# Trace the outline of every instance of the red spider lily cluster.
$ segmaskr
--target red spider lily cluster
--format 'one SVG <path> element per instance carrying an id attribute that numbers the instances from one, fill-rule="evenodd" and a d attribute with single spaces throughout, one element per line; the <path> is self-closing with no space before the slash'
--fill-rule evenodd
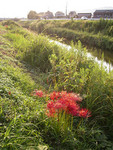
<path id="1" fill-rule="evenodd" d="M 41 90 L 36 90 L 38 89 L 34 90 L 31 94 L 32 96 L 36 96 L 43 97 L 44 94 L 43 93 Z"/>
<path id="2" fill-rule="evenodd" d="M 62 112 L 65 112 L 67 114 L 71 114 L 69 115 L 76 116 L 86 118 L 90 117 L 91 115 L 89 114 L 91 114 L 89 110 L 85 108 L 80 108 L 79 103 L 80 102 L 82 101 L 81 97 L 77 94 L 73 93 L 68 93 L 65 91 L 61 91 L 63 92 L 51 92 L 53 93 L 49 94 L 49 100 L 50 99 L 47 103 L 47 108 L 46 115 L 50 117 L 54 117 L 57 113 L 58 114 Z M 44 93 L 40 90 L 36 90 L 34 91 L 33 91 L 32 95 L 42 97 L 46 96 L 47 98 L 48 96 L 48 95 L 42 94 Z"/>
<path id="3" fill-rule="evenodd" d="M 11 95 L 11 91 L 10 92 L 9 90 L 8 95 Z"/>
<path id="4" fill-rule="evenodd" d="M 5 28 L 8 28 L 8 25 L 5 25 Z"/>
<path id="5" fill-rule="evenodd" d="M 48 101 L 47 106 L 47 112 L 46 114 L 50 117 L 54 117 L 56 113 L 57 114 L 61 112 L 66 112 L 66 113 L 71 115 L 73 116 L 77 116 L 85 118 L 87 118 L 91 116 L 90 114 L 91 114 L 88 109 L 84 108 L 80 108 L 79 103 L 77 103 L 82 101 L 83 100 L 79 97 L 80 96 L 74 93 L 68 93 L 65 91 L 61 91 L 63 92 L 54 92 L 50 94 L 50 99 L 52 100 Z"/>

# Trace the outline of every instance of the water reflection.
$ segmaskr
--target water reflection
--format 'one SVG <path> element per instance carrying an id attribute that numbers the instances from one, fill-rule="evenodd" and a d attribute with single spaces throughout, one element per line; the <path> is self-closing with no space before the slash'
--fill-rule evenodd
<path id="1" fill-rule="evenodd" d="M 86 48 L 88 49 L 88 53 L 89 52 L 94 56 L 98 58 L 100 61 L 102 58 L 102 54 L 104 54 L 104 59 L 108 64 L 110 62 L 113 66 L 113 52 L 106 50 L 97 49 L 93 48 L 94 49 L 90 48 Z"/>

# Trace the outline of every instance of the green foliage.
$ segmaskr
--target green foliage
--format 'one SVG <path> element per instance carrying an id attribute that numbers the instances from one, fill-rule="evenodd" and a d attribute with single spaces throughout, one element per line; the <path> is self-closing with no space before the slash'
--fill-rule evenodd
<path id="1" fill-rule="evenodd" d="M 112 51 L 113 47 L 113 42 L 112 31 L 113 21 L 111 20 L 107 20 L 101 19 L 97 21 L 85 21 L 81 20 L 75 21 L 74 20 L 68 21 L 55 21 L 40 21 L 34 22 L 30 24 L 29 28 L 39 33 L 43 33 L 41 32 L 48 34 L 52 36 L 56 36 L 57 35 L 61 38 L 63 38 L 69 41 L 70 41 L 74 40 L 72 41 L 76 42 L 79 40 L 85 45 L 92 47 L 95 47 Z"/>
<path id="2" fill-rule="evenodd" d="M 46 144 L 43 141 L 42 135 L 39 129 L 39 126 L 36 126 L 33 122 L 35 119 L 40 120 L 37 122 L 44 121 L 42 116 L 42 112 L 44 108 L 44 104 L 40 102 L 42 100 L 31 97 L 31 93 L 34 89 L 34 88 L 38 87 L 32 78 L 34 76 L 30 76 L 30 73 L 27 67 L 14 58 L 12 54 L 14 51 L 13 45 L 9 45 L 7 40 L 5 40 L 2 36 L 4 35 L 0 35 L 1 42 L 0 49 L 1 47 L 0 56 L 0 108 L 0 149 L 7 149 L 11 150 L 20 149 L 34 149 L 47 148 Z"/>
<path id="3" fill-rule="evenodd" d="M 16 55 L 19 60 L 21 60 L 25 61 L 33 67 L 38 68 L 39 68 L 41 72 L 45 72 L 51 69 L 51 65 L 49 60 L 49 56 L 54 52 L 57 56 L 59 53 L 59 46 L 57 45 L 53 42 L 50 43 L 48 38 L 41 35 L 36 36 L 35 34 L 32 34 L 21 28 L 11 28 L 9 25 L 9 32 L 5 34 L 5 38 L 6 36 L 11 42 L 15 48 L 16 50 Z"/>
<path id="4" fill-rule="evenodd" d="M 107 31 L 113 24 L 113 21 L 111 20 L 105 20 L 101 18 L 101 19 L 96 21 L 92 20 L 94 21 L 89 20 L 87 21 L 80 20 L 71 22 L 71 21 L 66 22 L 63 27 L 74 30 L 81 31 L 85 31 L 91 33 L 91 32 L 95 34 L 96 33 L 100 32 L 104 35 L 109 35 Z"/>
<path id="5" fill-rule="evenodd" d="M 58 46 L 52 42 L 50 43 L 48 39 L 47 38 L 42 36 L 38 36 L 38 38 L 37 38 L 32 42 L 30 50 L 27 50 L 24 55 L 23 60 L 24 60 L 34 67 L 37 67 L 41 70 L 39 71 L 45 72 L 51 69 L 51 65 L 49 60 L 49 56 L 53 53 L 54 50 L 55 52 L 58 56 Z"/>
<path id="6" fill-rule="evenodd" d="M 92 113 L 95 121 L 97 121 L 105 131 L 106 132 L 112 136 L 113 136 L 111 133 L 113 122 L 110 118 L 112 118 L 113 116 L 113 72 L 107 73 L 104 69 L 103 64 L 101 64 L 101 67 L 95 62 L 87 57 L 86 54 L 86 49 L 85 49 L 81 47 L 81 43 L 79 42 L 77 46 L 74 47 L 73 44 L 71 49 L 64 52 L 60 55 L 59 61 L 52 62 L 52 69 L 49 76 L 49 80 L 56 90 L 61 90 L 72 91 L 78 93 L 80 93 L 84 98 L 83 105 L 88 107 Z M 75 52 L 75 48 L 79 49 L 78 51 L 76 50 Z"/>
<path id="7" fill-rule="evenodd" d="M 107 31 L 109 36 L 112 36 L 113 38 L 113 25 L 109 27 Z"/>
<path id="8" fill-rule="evenodd" d="M 89 34 L 88 32 L 74 31 L 69 29 L 63 28 L 48 28 L 47 30 L 46 28 L 46 33 L 52 35 L 57 35 L 61 38 L 63 37 L 65 39 L 69 41 L 72 41 L 76 43 L 79 40 L 85 45 L 92 47 L 102 48 L 108 50 L 112 51 L 113 45 L 113 38 L 107 36 L 103 36 L 100 34 L 91 34 L 91 33 Z"/>
<path id="9" fill-rule="evenodd" d="M 30 11 L 28 15 L 27 16 L 28 19 L 39 19 L 40 18 L 36 12 L 34 11 Z"/>
<path id="10" fill-rule="evenodd" d="M 4 27 L 5 25 L 10 26 L 19 27 L 19 24 L 11 20 L 6 20 L 8 21 L 3 21 L 2 24 Z"/>
<path id="11" fill-rule="evenodd" d="M 42 22 L 40 21 L 35 21 L 37 22 L 32 22 L 29 27 L 31 30 L 36 31 L 39 33 L 43 33 L 45 29 L 46 24 L 47 26 L 47 21 Z"/>

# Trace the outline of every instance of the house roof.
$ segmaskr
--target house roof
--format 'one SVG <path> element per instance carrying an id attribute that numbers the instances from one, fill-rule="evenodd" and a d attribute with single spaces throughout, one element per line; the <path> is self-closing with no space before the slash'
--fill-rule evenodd
<path id="1" fill-rule="evenodd" d="M 70 11 L 69 14 L 76 14 L 76 12 L 74 11 Z"/>
<path id="2" fill-rule="evenodd" d="M 91 15 L 91 13 L 78 13 L 78 15 L 84 14 Z"/>
<path id="3" fill-rule="evenodd" d="M 102 12 L 100 13 L 105 12 L 113 12 L 113 10 L 97 10 L 95 12 L 97 13 Z"/>
<path id="4" fill-rule="evenodd" d="M 59 11 L 58 11 L 54 14 L 65 14 L 63 12 Z"/>
<path id="5" fill-rule="evenodd" d="M 46 14 L 54 14 L 52 12 L 48 11 L 46 12 L 44 13 Z"/>

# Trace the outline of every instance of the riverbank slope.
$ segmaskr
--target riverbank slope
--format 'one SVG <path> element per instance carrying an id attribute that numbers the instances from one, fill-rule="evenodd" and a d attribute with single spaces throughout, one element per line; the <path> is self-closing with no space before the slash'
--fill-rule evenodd
<path id="1" fill-rule="evenodd" d="M 38 33 L 43 33 L 47 34 L 51 36 L 59 36 L 60 38 L 64 38 L 64 40 L 76 42 L 79 40 L 86 46 L 98 48 L 110 51 L 112 52 L 113 50 L 113 20 L 108 20 L 100 19 L 100 20 L 93 21 L 95 20 L 90 21 L 92 20 L 43 20 L 24 22 L 20 22 L 24 25 L 22 26 L 29 28 L 34 31 Z"/>

